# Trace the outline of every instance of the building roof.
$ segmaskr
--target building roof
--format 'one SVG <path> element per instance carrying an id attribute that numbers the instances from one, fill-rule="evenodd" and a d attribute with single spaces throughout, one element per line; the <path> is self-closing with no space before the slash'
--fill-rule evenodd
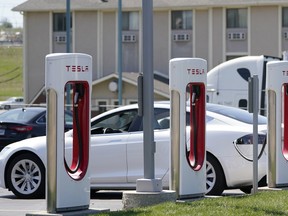
<path id="1" fill-rule="evenodd" d="M 169 84 L 163 82 L 158 80 L 160 78 L 158 77 L 154 77 L 154 93 L 155 93 L 164 97 L 169 98 Z M 137 86 L 137 81 L 139 74 L 138 72 L 123 72 L 122 75 L 122 81 L 128 83 L 132 85 Z M 118 80 L 118 75 L 117 73 L 113 73 L 109 75 L 93 81 L 92 84 L 93 87 L 99 83 L 101 83 L 104 81 L 109 80 L 114 78 Z"/>
<path id="2" fill-rule="evenodd" d="M 275 5 L 279 5 L 288 6 L 288 0 L 192 0 L 157 0 L 153 2 L 153 6 L 155 10 L 159 9 L 165 9 L 170 8 L 177 9 L 182 9 L 188 7 L 198 7 L 202 8 L 209 7 L 227 7 L 240 6 Z M 66 0 L 27 0 L 27 1 L 17 6 L 12 9 L 14 11 L 50 11 L 61 11 L 66 10 Z M 118 0 L 107 0 L 109 1 L 104 3 L 100 0 L 70 0 L 70 6 L 71 10 L 113 10 L 117 9 L 118 5 Z M 125 9 L 133 10 L 142 8 L 142 1 L 146 0 L 122 0 L 122 7 L 125 11 Z"/>
<path id="3" fill-rule="evenodd" d="M 168 98 L 170 97 L 169 88 L 169 84 L 165 81 L 167 81 L 165 77 L 164 77 L 156 71 L 156 73 L 154 70 L 154 94 L 157 94 L 164 97 Z M 128 83 L 137 87 L 137 79 L 140 73 L 136 72 L 122 72 L 122 82 L 124 82 Z M 106 76 L 96 80 L 92 81 L 92 88 L 98 84 L 104 82 L 104 81 L 113 80 L 113 79 L 118 80 L 118 76 L 119 77 L 117 73 L 113 73 Z M 39 98 L 40 98 L 44 96 L 43 92 L 45 92 L 45 86 L 43 86 L 36 96 L 32 99 L 31 104 L 36 103 L 38 103 Z M 163 83 L 163 79 L 165 80 Z"/>

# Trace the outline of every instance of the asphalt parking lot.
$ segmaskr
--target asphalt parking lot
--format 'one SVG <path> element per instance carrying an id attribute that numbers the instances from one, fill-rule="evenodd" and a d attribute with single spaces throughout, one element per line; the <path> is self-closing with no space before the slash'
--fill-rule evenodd
<path id="1" fill-rule="evenodd" d="M 32 199 L 34 200 L 17 199 L 13 193 L 7 190 L 0 188 L 0 216 L 24 216 L 28 213 L 47 212 L 47 207 L 46 209 L 47 204 L 45 199 Z M 92 195 L 91 194 L 90 205 L 90 209 L 109 209 L 110 211 L 114 211 L 121 210 L 123 206 L 122 203 L 122 192 L 108 191 L 100 191 Z"/>
<path id="2" fill-rule="evenodd" d="M 5 189 L 0 188 L 0 216 L 26 216 L 27 213 L 34 214 L 41 212 L 47 212 L 47 207 L 46 209 L 47 204 L 45 199 L 33 199 L 31 200 L 19 199 L 11 192 Z M 91 195 L 90 202 L 90 209 L 108 209 L 111 211 L 115 211 L 123 209 L 122 198 L 122 191 L 100 191 Z M 235 196 L 244 194 L 239 190 L 225 190 L 222 196 Z"/>

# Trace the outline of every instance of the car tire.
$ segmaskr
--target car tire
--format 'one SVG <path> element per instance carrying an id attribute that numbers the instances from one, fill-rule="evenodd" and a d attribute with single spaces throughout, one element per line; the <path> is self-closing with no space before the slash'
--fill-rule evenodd
<path id="1" fill-rule="evenodd" d="M 12 107 L 9 105 L 5 105 L 4 108 L 6 110 L 8 110 Z"/>
<path id="2" fill-rule="evenodd" d="M 44 166 L 42 162 L 36 155 L 30 153 L 26 153 L 17 156 L 11 161 L 8 167 L 6 174 L 7 186 L 16 196 L 20 198 L 26 199 L 45 198 L 45 170 Z"/>
<path id="3" fill-rule="evenodd" d="M 225 188 L 226 182 L 225 184 L 225 179 L 224 174 L 222 168 L 220 164 L 216 158 L 209 154 L 207 154 L 206 165 L 206 194 L 209 195 L 221 195 L 223 192 Z"/>

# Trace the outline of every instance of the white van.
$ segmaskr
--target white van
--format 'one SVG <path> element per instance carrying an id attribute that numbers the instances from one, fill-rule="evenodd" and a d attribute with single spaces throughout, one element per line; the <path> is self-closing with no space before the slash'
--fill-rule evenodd
<path id="1" fill-rule="evenodd" d="M 265 93 L 266 85 L 266 65 L 268 61 L 279 61 L 280 58 L 261 55 L 262 56 L 249 56 L 241 57 L 227 61 L 217 66 L 208 72 L 207 79 L 207 102 L 242 108 L 247 110 L 248 100 L 248 78 L 254 75 L 258 75 L 259 81 L 259 105 L 261 115 L 265 115 L 266 99 Z"/>

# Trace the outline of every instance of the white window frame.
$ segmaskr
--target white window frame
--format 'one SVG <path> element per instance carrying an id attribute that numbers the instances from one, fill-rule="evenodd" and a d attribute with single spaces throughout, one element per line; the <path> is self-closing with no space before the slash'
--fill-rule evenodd
<path id="1" fill-rule="evenodd" d="M 98 111 L 100 111 L 100 106 L 103 106 L 99 104 L 102 102 L 105 102 L 106 104 L 106 110 L 104 111 L 107 111 L 108 110 L 109 100 L 105 99 L 96 99 L 95 102 L 96 108 L 93 110 Z"/>
<path id="2" fill-rule="evenodd" d="M 118 102 L 120 100 L 116 99 L 111 99 L 110 108 L 111 109 L 115 108 L 120 106 Z M 124 105 L 124 100 L 122 100 L 122 104 Z M 114 103 L 117 102 L 118 104 L 118 105 Z"/>
<path id="3" fill-rule="evenodd" d="M 127 105 L 132 104 L 138 103 L 138 99 L 128 99 L 126 100 L 127 104 Z"/>

